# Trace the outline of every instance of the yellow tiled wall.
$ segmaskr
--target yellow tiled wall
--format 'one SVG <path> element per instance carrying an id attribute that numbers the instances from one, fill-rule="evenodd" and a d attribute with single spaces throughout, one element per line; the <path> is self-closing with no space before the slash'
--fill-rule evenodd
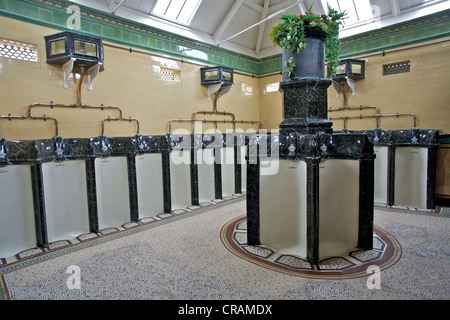
<path id="1" fill-rule="evenodd" d="M 420 46 L 415 48 L 390 53 L 363 58 L 366 62 L 366 78 L 355 82 L 355 96 L 345 83 L 347 106 L 352 107 L 374 105 L 378 107 L 381 114 L 411 113 L 417 115 L 417 127 L 421 129 L 438 129 L 442 133 L 450 133 L 450 92 L 448 84 L 450 80 L 450 42 L 442 42 L 445 38 L 418 44 L 409 47 Z M 277 128 L 282 119 L 282 93 L 277 93 L 261 94 L 260 109 L 260 116 L 265 128 Z M 413 127 L 413 117 L 406 116 L 404 117 L 388 117 L 380 119 L 380 128 L 396 130 L 403 129 L 409 129 Z M 411 69 L 410 73 L 383 76 L 383 65 L 407 60 L 411 61 Z M 349 119 L 347 125 L 348 130 L 370 130 L 376 128 L 376 119 Z M 353 110 L 329 112 L 328 117 L 334 117 L 368 115 L 375 115 L 375 109 Z M 343 95 L 341 90 L 338 98 L 334 88 L 330 86 L 328 90 L 328 108 L 338 108 L 343 106 Z M 270 77 L 260 79 L 260 83 L 281 81 L 281 74 Z M 340 130 L 344 129 L 342 120 L 334 120 L 333 125 L 333 130 Z M 437 44 L 431 44 L 435 42 L 441 42 Z M 406 47 L 394 49 L 405 49 Z"/>
<path id="2" fill-rule="evenodd" d="M 193 113 L 202 110 L 213 110 L 213 96 L 209 102 L 207 87 L 200 85 L 200 65 L 187 62 L 182 63 L 174 60 L 114 48 L 104 45 L 104 70 L 94 79 L 92 92 L 87 90 L 87 76 L 83 80 L 81 94 L 83 104 L 95 106 L 99 105 L 120 107 L 125 118 L 131 117 L 139 120 L 141 135 L 158 135 L 167 133 L 169 119 L 191 119 Z M 0 17 L 0 37 L 37 44 L 39 57 L 39 62 L 30 62 L 0 57 L 0 115 L 26 115 L 28 106 L 34 102 L 47 103 L 76 104 L 78 79 L 71 77 L 68 89 L 63 89 L 63 75 L 60 66 L 46 64 L 44 36 L 56 33 L 59 31 L 7 18 Z M 114 110 L 97 110 L 78 108 L 70 109 L 39 107 L 32 109 L 32 116 L 54 116 L 59 122 L 59 135 L 63 137 L 92 137 L 101 135 L 101 121 L 109 116 L 115 119 L 119 114 Z M 232 112 L 238 120 L 248 120 L 259 121 L 259 104 L 258 79 L 243 74 L 235 74 L 234 85 L 230 92 L 222 96 L 217 106 L 218 111 Z M 0 120 L 0 137 L 7 139 L 27 139 L 50 138 L 56 134 L 53 121 L 21 120 L 14 121 Z M 109 136 L 129 136 L 137 133 L 135 122 L 121 121 L 105 122 L 104 135 Z M 181 82 L 177 83 L 162 81 L 159 72 L 161 67 L 181 70 Z M 230 120 L 230 117 L 214 115 L 200 115 L 198 119 Z M 253 94 L 244 94 L 241 89 L 242 82 L 253 85 Z M 191 131 L 191 125 L 187 123 L 174 123 L 172 129 L 183 128 Z M 237 126 L 245 130 L 257 127 L 248 123 Z M 218 129 L 222 131 L 231 128 L 231 124 L 219 124 Z M 203 129 L 213 128 L 213 124 L 204 124 Z"/>

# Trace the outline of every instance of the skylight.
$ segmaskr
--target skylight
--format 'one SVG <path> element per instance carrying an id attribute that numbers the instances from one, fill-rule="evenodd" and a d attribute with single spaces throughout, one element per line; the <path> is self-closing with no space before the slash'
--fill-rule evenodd
<path id="1" fill-rule="evenodd" d="M 203 0 L 158 0 L 155 5 L 152 12 L 154 14 L 173 21 L 183 24 L 188 25 L 198 8 L 200 3 Z"/>
<path id="2" fill-rule="evenodd" d="M 327 12 L 327 3 L 331 7 L 341 12 L 346 12 L 343 23 L 348 26 L 361 22 L 366 21 L 373 18 L 372 12 L 372 8 L 369 0 L 321 0 L 323 7 Z"/>

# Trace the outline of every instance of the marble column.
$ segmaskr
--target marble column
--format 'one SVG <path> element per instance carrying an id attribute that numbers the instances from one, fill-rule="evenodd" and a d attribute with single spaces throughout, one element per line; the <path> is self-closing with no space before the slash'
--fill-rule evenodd
<path id="1" fill-rule="evenodd" d="M 320 131 L 326 133 L 332 133 L 332 122 L 327 117 L 327 89 L 331 84 L 331 80 L 319 78 L 303 78 L 281 82 L 280 86 L 283 91 L 283 108 L 284 118 L 280 125 L 280 135 L 287 134 L 292 132 L 305 133 L 315 133 Z"/>

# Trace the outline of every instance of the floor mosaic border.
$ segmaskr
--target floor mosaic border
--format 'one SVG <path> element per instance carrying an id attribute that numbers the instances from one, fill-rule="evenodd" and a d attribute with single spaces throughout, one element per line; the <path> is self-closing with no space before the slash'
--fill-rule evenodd
<path id="1" fill-rule="evenodd" d="M 241 194 L 236 194 L 232 196 L 224 196 L 223 199 L 215 199 L 210 202 L 203 202 L 196 206 L 190 206 L 184 209 L 176 209 L 169 213 L 163 213 L 150 217 L 145 217 L 136 222 L 126 222 L 122 226 L 105 228 L 96 233 L 90 233 L 82 234 L 72 239 L 59 240 L 51 243 L 43 247 L 36 247 L 27 249 L 20 252 L 11 257 L 0 258 L 0 275 L 25 264 L 28 265 L 34 262 L 38 262 L 66 253 L 82 249 L 86 247 L 107 241 L 152 228 L 164 223 L 166 223 L 198 214 L 245 199 L 245 193 Z"/>
<path id="2" fill-rule="evenodd" d="M 348 256 L 344 257 L 331 257 L 320 261 L 317 266 L 313 266 L 307 261 L 299 257 L 293 255 L 281 254 L 272 249 L 265 246 L 251 246 L 247 245 L 246 223 L 246 216 L 244 215 L 232 220 L 225 224 L 221 231 L 221 240 L 225 247 L 232 253 L 239 257 L 268 269 L 296 276 L 317 279 L 344 279 L 368 276 L 367 268 L 373 265 L 378 267 L 382 270 L 389 268 L 398 262 L 402 255 L 402 249 L 400 243 L 390 234 L 379 227 L 374 226 L 374 246 L 373 250 L 357 250 L 350 252 Z"/>

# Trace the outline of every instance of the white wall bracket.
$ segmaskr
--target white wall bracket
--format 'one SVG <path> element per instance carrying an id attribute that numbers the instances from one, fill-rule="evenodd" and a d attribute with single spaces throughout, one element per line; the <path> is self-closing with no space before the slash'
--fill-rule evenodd
<path id="1" fill-rule="evenodd" d="M 76 58 L 72 58 L 64 64 L 62 65 L 63 77 L 64 84 L 64 88 L 68 89 L 68 78 L 69 76 L 72 72 L 74 63 L 76 60 Z"/>
<path id="2" fill-rule="evenodd" d="M 336 98 L 339 98 L 340 83 L 338 81 L 332 80 L 332 85 L 336 92 Z"/>
<path id="3" fill-rule="evenodd" d="M 356 95 L 355 94 L 355 80 L 352 79 L 348 77 L 346 77 L 347 84 L 348 84 L 352 91 L 352 96 Z"/>
<path id="4" fill-rule="evenodd" d="M 92 91 L 92 83 L 94 79 L 98 74 L 101 66 L 103 65 L 101 64 L 103 63 L 99 62 L 97 64 L 91 67 L 87 70 L 88 76 L 88 90 L 91 91 Z"/>

